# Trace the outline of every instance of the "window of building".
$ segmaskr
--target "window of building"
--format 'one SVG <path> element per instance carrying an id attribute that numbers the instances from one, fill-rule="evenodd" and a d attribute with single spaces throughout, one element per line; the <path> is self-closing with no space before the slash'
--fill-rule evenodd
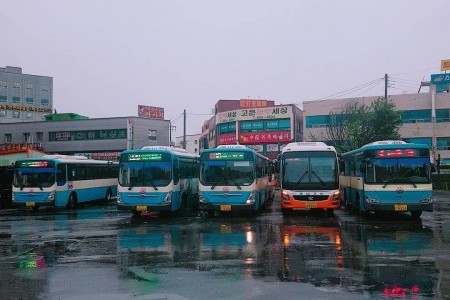
<path id="1" fill-rule="evenodd" d="M 437 140 L 437 150 L 450 150 L 450 137 L 438 137 Z"/>
<path id="2" fill-rule="evenodd" d="M 425 109 L 423 110 L 412 110 L 402 111 L 401 114 L 401 118 L 403 123 L 420 123 L 431 122 L 431 109 Z"/>
<path id="3" fill-rule="evenodd" d="M 41 106 L 49 106 L 49 100 L 47 99 L 41 99 Z"/>
<path id="4" fill-rule="evenodd" d="M 30 97 L 27 97 L 26 100 L 26 104 L 29 105 L 33 105 L 34 103 L 34 99 Z"/>
<path id="5" fill-rule="evenodd" d="M 404 138 L 403 140 L 409 143 L 424 144 L 428 145 L 431 149 L 432 145 L 432 138 L 430 137 L 423 137 L 419 138 Z"/>
<path id="6" fill-rule="evenodd" d="M 236 122 L 229 122 L 227 123 L 223 123 L 218 125 L 218 129 L 219 135 L 231 133 L 235 133 L 236 131 Z"/>
<path id="7" fill-rule="evenodd" d="M 24 143 L 31 143 L 31 137 L 30 133 L 23 133 Z"/>
<path id="8" fill-rule="evenodd" d="M 49 89 L 47 85 L 42 85 L 41 88 L 42 91 L 48 91 Z"/>
<path id="9" fill-rule="evenodd" d="M 13 83 L 13 88 L 20 88 L 21 86 L 20 82 L 17 82 Z"/>
<path id="10" fill-rule="evenodd" d="M 0 110 L 0 117 L 6 117 L 7 115 L 7 111 L 5 110 Z"/>
<path id="11" fill-rule="evenodd" d="M 20 111 L 13 111 L 12 113 L 12 117 L 15 118 L 20 118 Z"/>
<path id="12" fill-rule="evenodd" d="M 444 122 L 450 122 L 450 118 L 449 109 L 437 109 L 436 112 L 436 121 L 437 123 Z"/>
<path id="13" fill-rule="evenodd" d="M 198 140 L 194 140 L 194 144 L 197 145 L 198 144 Z"/>
<path id="14" fill-rule="evenodd" d="M 27 83 L 26 85 L 26 89 L 33 89 L 33 84 L 31 83 Z"/>
<path id="15" fill-rule="evenodd" d="M 0 102 L 2 102 L 6 103 L 7 101 L 7 96 L 5 95 L 0 95 Z"/>
<path id="16" fill-rule="evenodd" d="M 306 128 L 307 128 L 326 127 L 329 122 L 329 115 L 319 115 L 315 116 L 307 116 L 305 120 L 306 122 Z"/>
<path id="17" fill-rule="evenodd" d="M 25 118 L 28 119 L 32 119 L 33 117 L 33 112 L 26 112 Z"/>
<path id="18" fill-rule="evenodd" d="M 36 132 L 36 141 L 38 142 L 42 142 L 43 140 L 43 132 Z"/>
<path id="19" fill-rule="evenodd" d="M 6 81 L 0 80 L 0 87 L 7 87 L 7 82 Z"/>
<path id="20" fill-rule="evenodd" d="M 12 103 L 18 104 L 19 102 L 20 104 L 21 99 L 20 101 L 20 97 L 16 96 L 13 96 L 12 99 Z"/>
<path id="21" fill-rule="evenodd" d="M 5 143 L 7 144 L 12 143 L 12 134 L 8 133 L 6 134 L 5 135 Z"/>

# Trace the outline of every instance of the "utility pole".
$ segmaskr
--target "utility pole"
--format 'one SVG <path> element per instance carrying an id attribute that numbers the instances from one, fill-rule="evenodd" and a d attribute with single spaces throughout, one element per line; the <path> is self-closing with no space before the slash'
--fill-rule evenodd
<path id="1" fill-rule="evenodd" d="M 183 136 L 183 149 L 186 149 L 186 109 L 184 109 L 184 121 Z"/>
<path id="2" fill-rule="evenodd" d="M 387 101 L 388 91 L 387 93 L 388 85 L 388 76 L 386 73 L 384 77 L 385 79 L 385 101 Z"/>

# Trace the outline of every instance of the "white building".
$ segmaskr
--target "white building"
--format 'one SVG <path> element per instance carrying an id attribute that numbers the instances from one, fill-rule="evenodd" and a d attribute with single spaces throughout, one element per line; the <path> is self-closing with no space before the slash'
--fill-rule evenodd
<path id="1" fill-rule="evenodd" d="M 198 134 L 194 135 L 186 135 L 186 147 L 185 149 L 189 152 L 199 154 L 199 141 L 201 134 Z M 183 136 L 178 136 L 180 137 L 176 137 L 175 143 L 175 147 L 185 148 L 183 146 L 184 138 Z"/>

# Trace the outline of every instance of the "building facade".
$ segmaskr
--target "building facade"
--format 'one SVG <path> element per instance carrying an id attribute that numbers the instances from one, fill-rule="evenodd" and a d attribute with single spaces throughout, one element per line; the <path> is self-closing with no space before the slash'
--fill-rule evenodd
<path id="1" fill-rule="evenodd" d="M 186 145 L 185 149 L 190 153 L 194 153 L 199 154 L 199 149 L 200 151 L 199 144 L 201 134 L 197 134 L 195 135 L 186 135 Z M 175 147 L 184 148 L 184 137 L 182 136 L 178 136 L 180 137 L 176 137 L 175 143 Z"/>
<path id="2" fill-rule="evenodd" d="M 169 146 L 169 121 L 138 117 L 99 118 L 95 119 L 81 118 L 77 115 L 69 120 L 62 118 L 53 118 L 58 121 L 24 122 L 18 123 L 0 124 L 0 137 L 4 138 L 0 145 L 0 154 L 18 150 L 24 148 L 36 149 L 47 153 L 70 154 L 84 155 L 91 158 L 100 159 L 117 159 L 120 153 L 127 149 L 135 149 L 150 145 L 156 145 Z"/>
<path id="3" fill-rule="evenodd" d="M 204 123 L 200 140 L 200 149 L 212 148 L 219 145 L 234 144 L 239 144 L 248 146 L 254 149 L 258 152 L 272 159 L 276 157 L 282 147 L 286 144 L 293 141 L 302 141 L 303 137 L 303 126 L 302 111 L 296 106 L 292 104 L 286 105 L 275 105 L 275 101 L 264 100 L 242 99 L 240 100 L 219 100 L 215 107 L 215 116 Z"/>
<path id="4" fill-rule="evenodd" d="M 5 68 L 0 68 L 0 123 L 9 123 L 26 122 L 41 121 L 46 114 L 52 113 L 53 109 L 53 77 L 26 74 L 22 74 L 22 68 L 6 66 Z"/>
<path id="5" fill-rule="evenodd" d="M 410 94 L 404 94 L 388 96 L 388 100 L 393 102 L 397 110 L 401 112 L 402 125 L 399 130 L 402 140 L 429 145 L 432 151 L 434 160 L 441 156 L 441 164 L 445 164 L 450 163 L 450 93 L 448 93 L 448 84 L 446 89 L 441 85 L 437 93 L 435 87 L 432 82 L 429 92 Z M 303 103 L 304 126 L 304 133 L 305 141 L 311 141 L 313 136 L 324 141 L 327 140 L 326 135 L 326 126 L 329 115 L 331 111 L 339 112 L 345 104 L 354 101 L 361 104 L 369 105 L 379 97 L 360 97 L 349 99 L 337 99 L 317 101 L 309 101 Z"/>

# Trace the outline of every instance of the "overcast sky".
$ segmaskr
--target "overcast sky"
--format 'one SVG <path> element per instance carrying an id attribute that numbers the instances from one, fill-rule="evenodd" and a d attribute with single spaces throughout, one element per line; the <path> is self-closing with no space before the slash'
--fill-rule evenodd
<path id="1" fill-rule="evenodd" d="M 415 0 L 330 0 L 326 1 L 312 0 L 249 0 L 198 1 L 194 0 L 128 1 L 108 0 L 2 0 L 0 7 L 0 66 L 21 66 L 23 73 L 50 76 L 54 81 L 54 106 L 58 112 L 73 112 L 93 118 L 137 115 L 138 105 L 164 107 L 166 119 L 171 119 L 178 130 L 174 136 L 183 134 L 183 109 L 187 111 L 187 134 L 200 133 L 203 120 L 207 120 L 218 99 L 241 99 L 245 98 L 273 100 L 278 104 L 299 104 L 316 99 L 384 95 L 383 76 L 387 73 L 390 78 L 389 94 L 416 93 L 422 79 L 429 80 L 429 74 L 440 73 L 440 60 L 450 58 L 450 41 L 448 32 L 450 5 L 448 0 L 421 1 Z"/>

